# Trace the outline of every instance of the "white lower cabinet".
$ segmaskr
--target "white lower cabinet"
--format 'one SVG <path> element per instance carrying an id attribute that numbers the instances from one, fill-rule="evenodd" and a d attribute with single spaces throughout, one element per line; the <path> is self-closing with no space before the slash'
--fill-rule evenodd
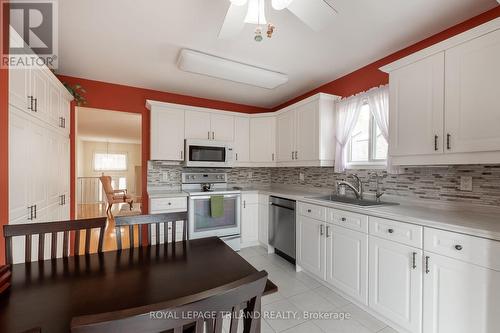
<path id="1" fill-rule="evenodd" d="M 258 199 L 258 216 L 259 214 L 258 221 L 259 221 L 258 226 L 258 239 L 260 244 L 266 246 L 268 245 L 268 235 L 269 213 L 269 195 L 259 194 Z"/>
<path id="2" fill-rule="evenodd" d="M 368 304 L 368 235 L 341 227 L 331 225 L 327 224 L 325 232 L 326 240 L 326 281 L 366 305 Z"/>
<path id="3" fill-rule="evenodd" d="M 297 234 L 296 258 L 298 265 L 307 271 L 322 279 L 325 279 L 326 270 L 325 259 L 326 240 L 324 236 L 325 230 L 325 223 L 305 216 L 299 216 L 297 223 Z"/>
<path id="4" fill-rule="evenodd" d="M 424 277 L 424 333 L 487 333 L 500 332 L 500 272 L 455 259 L 432 253 L 426 253 L 426 260 L 429 264 Z"/>
<path id="5" fill-rule="evenodd" d="M 370 236 L 369 243 L 369 251 L 370 255 L 369 264 L 369 274 L 370 278 L 369 287 L 369 304 L 371 308 L 391 321 L 410 332 L 421 332 L 422 324 L 422 289 L 423 285 L 422 266 L 422 250 L 394 242 Z"/>
<path id="6" fill-rule="evenodd" d="M 258 194 L 243 194 L 242 197 L 241 220 L 241 246 L 244 247 L 258 245 L 259 235 L 259 213 Z"/>

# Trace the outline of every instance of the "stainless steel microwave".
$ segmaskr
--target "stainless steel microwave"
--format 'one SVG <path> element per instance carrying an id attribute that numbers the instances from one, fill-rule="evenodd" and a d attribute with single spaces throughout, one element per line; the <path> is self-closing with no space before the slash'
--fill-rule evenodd
<path id="1" fill-rule="evenodd" d="M 233 166 L 233 149 L 229 143 L 225 142 L 209 140 L 205 140 L 187 139 L 185 142 L 185 159 L 184 163 L 186 167 L 199 167 L 222 168 L 229 168 Z"/>

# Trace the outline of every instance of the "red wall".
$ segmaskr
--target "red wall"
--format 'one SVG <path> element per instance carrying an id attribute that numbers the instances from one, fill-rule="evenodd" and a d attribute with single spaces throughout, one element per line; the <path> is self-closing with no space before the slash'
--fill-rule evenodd
<path id="1" fill-rule="evenodd" d="M 8 69 L 0 69 L 0 265 L 5 264 L 5 245 L 2 226 L 8 223 L 9 215 L 8 217 L 9 208 L 8 199 L 9 195 L 8 182 L 8 113 Z M 7 54 L 8 44 L 8 25 L 9 19 L 7 11 L 3 11 L 4 7 L 2 2 L 0 0 L 0 16 L 2 20 L 2 33 L 0 47 L 0 54 Z"/>
<path id="2" fill-rule="evenodd" d="M 301 95 L 274 108 L 275 111 L 320 92 L 327 93 L 344 97 L 350 96 L 377 86 L 387 84 L 389 75 L 377 69 L 383 66 L 437 43 L 496 18 L 500 16 L 500 5 L 490 10 L 461 23 L 390 55 L 379 60 L 342 77 Z"/>
<path id="3" fill-rule="evenodd" d="M 88 92 L 84 95 L 89 103 L 84 106 L 94 108 L 118 111 L 138 113 L 142 114 L 142 145 L 143 185 L 142 194 L 144 211 L 148 212 L 146 187 L 147 181 L 147 162 L 149 158 L 150 144 L 149 140 L 150 130 L 150 122 L 149 113 L 145 106 L 146 99 L 167 102 L 246 113 L 251 113 L 268 112 L 268 109 L 245 105 L 200 98 L 145 89 L 96 81 L 60 75 L 59 78 L 62 82 L 66 82 L 72 84 L 79 84 Z M 71 132 L 71 218 L 75 218 L 75 180 L 76 176 L 75 161 L 75 108 L 72 104 Z"/>

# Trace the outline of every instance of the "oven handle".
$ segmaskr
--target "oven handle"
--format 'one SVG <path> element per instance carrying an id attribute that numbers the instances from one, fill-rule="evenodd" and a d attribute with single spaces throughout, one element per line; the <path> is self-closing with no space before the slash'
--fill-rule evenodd
<path id="1" fill-rule="evenodd" d="M 207 196 L 190 196 L 190 199 L 195 200 L 211 199 L 210 198 L 212 197 L 209 195 Z M 227 195 L 220 194 L 225 198 L 237 198 L 242 196 L 239 194 L 225 194 Z M 213 194 L 216 195 L 218 194 Z"/>

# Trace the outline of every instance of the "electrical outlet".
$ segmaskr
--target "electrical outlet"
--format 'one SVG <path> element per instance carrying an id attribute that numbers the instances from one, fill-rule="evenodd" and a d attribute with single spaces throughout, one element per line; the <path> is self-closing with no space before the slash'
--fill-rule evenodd
<path id="1" fill-rule="evenodd" d="M 466 191 L 471 192 L 473 189 L 473 180 L 471 176 L 461 176 L 460 179 L 460 190 L 462 191 Z"/>
<path id="2" fill-rule="evenodd" d="M 248 173 L 248 179 L 254 178 L 253 177 L 253 173 L 254 172 L 250 171 Z"/>
<path id="3" fill-rule="evenodd" d="M 299 181 L 303 181 L 302 182 L 305 180 L 305 176 L 304 173 L 300 172 L 299 175 Z"/>
<path id="4" fill-rule="evenodd" d="M 169 174 L 167 172 L 163 172 L 165 173 L 162 173 L 162 180 L 165 181 L 169 181 Z"/>

